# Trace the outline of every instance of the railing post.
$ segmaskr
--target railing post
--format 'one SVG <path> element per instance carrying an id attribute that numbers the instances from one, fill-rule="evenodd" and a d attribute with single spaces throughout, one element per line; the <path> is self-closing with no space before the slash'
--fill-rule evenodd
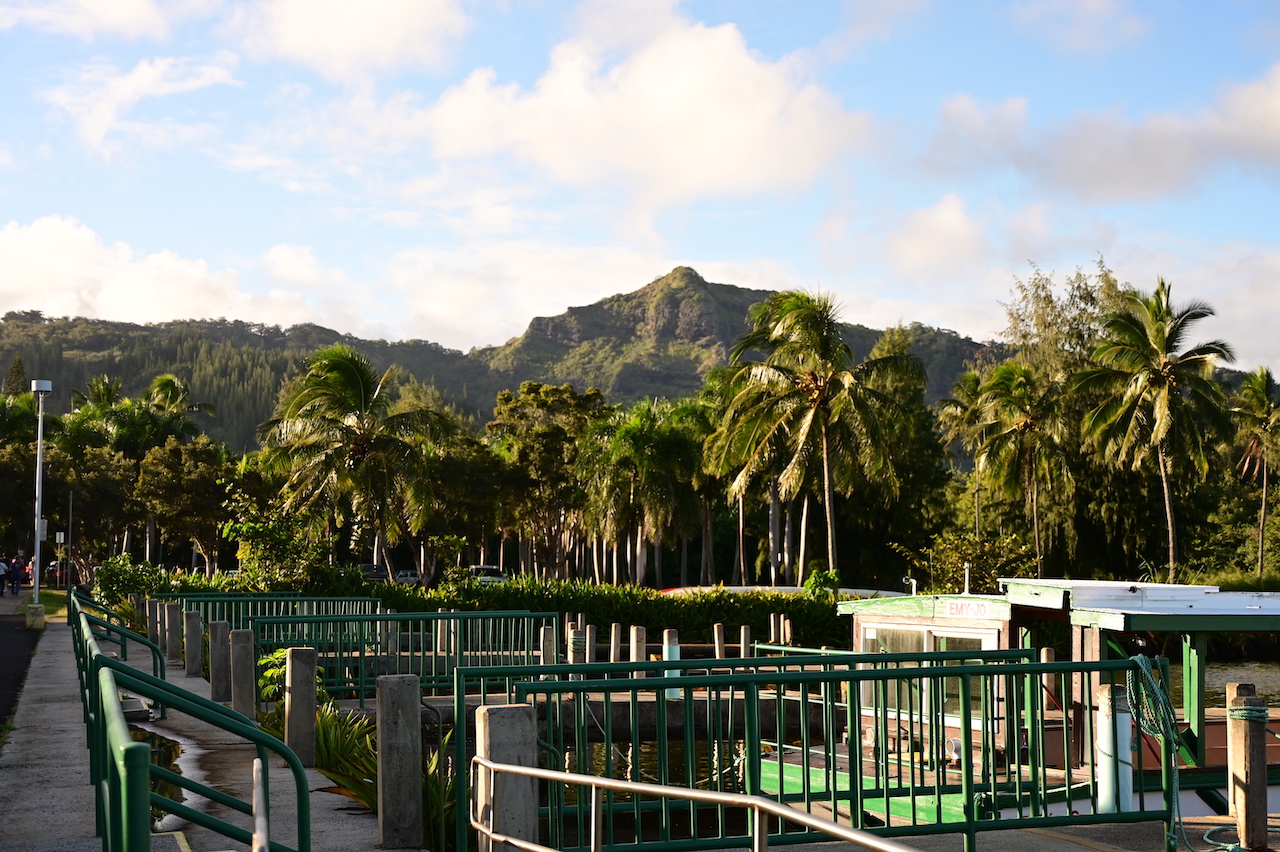
<path id="1" fill-rule="evenodd" d="M 1240 695 L 1233 700 L 1228 709 L 1229 766 L 1228 771 L 1240 845 L 1256 852 L 1267 849 L 1268 832 L 1266 750 L 1266 700 L 1257 696 Z"/>
<path id="2" fill-rule="evenodd" d="M 256 683 L 256 662 L 254 658 L 254 640 L 253 631 L 246 629 L 230 630 L 230 649 L 232 709 L 252 720 L 256 721 L 258 699 Z"/>
<path id="3" fill-rule="evenodd" d="M 481 767 L 477 773 L 475 812 L 482 823 L 491 825 L 494 831 L 517 839 L 535 841 L 538 837 L 538 792 L 536 779 L 510 774 L 495 774 Z M 537 742 L 534 709 L 530 704 L 481 706 L 476 713 L 476 752 L 479 756 L 500 764 L 531 767 L 537 764 Z M 481 834 L 479 852 L 495 852 L 492 844 Z M 498 848 L 514 851 L 511 847 L 503 845 Z"/>
<path id="4" fill-rule="evenodd" d="M 417 675 L 385 675 L 378 677 L 376 699 L 378 781 L 377 789 L 379 845 L 383 848 L 421 848 L 423 827 L 421 709 L 421 684 Z"/>
<path id="5" fill-rule="evenodd" d="M 181 603 L 175 602 L 166 602 L 164 606 L 165 616 L 165 649 L 168 662 L 179 662 L 179 650 L 181 646 L 180 635 L 182 624 Z"/>
<path id="6" fill-rule="evenodd" d="M 230 636 L 230 621 L 214 621 L 209 624 L 209 659 L 210 681 L 210 699 L 216 702 L 225 703 L 231 701 L 232 695 Z"/>
<path id="7" fill-rule="evenodd" d="M 304 767 L 314 767 L 316 758 L 316 685 L 317 651 L 313 648 L 294 647 L 286 651 L 286 671 L 284 723 L 284 742 L 298 757 Z"/>
<path id="8" fill-rule="evenodd" d="M 203 677 L 203 638 L 204 632 L 201 616 L 198 611 L 187 611 L 183 613 L 184 625 L 184 641 L 185 673 L 186 677 Z"/>
<path id="9" fill-rule="evenodd" d="M 726 632 L 724 623 L 716 623 L 713 627 L 714 655 L 716 660 L 722 660 L 726 658 Z"/>
<path id="10" fill-rule="evenodd" d="M 750 626 L 745 624 L 740 626 L 740 635 L 739 640 L 740 652 L 740 657 L 744 659 L 748 658 L 752 656 L 752 643 Z"/>

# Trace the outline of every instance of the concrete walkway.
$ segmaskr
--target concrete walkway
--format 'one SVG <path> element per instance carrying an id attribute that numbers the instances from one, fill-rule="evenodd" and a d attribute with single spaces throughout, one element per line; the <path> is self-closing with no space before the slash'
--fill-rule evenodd
<path id="1" fill-rule="evenodd" d="M 102 840 L 95 836 L 93 792 L 89 785 L 87 749 L 69 628 L 63 619 L 51 620 L 41 638 L 14 718 L 14 727 L 0 755 L 0 798 L 5 804 L 0 822 L 0 852 L 100 852 Z M 243 741 L 172 710 L 169 719 L 146 723 L 146 727 L 182 744 L 181 772 L 246 800 L 254 749 Z M 1162 824 L 1148 823 L 1136 825 L 985 832 L 978 836 L 978 848 L 986 852 L 1163 852 Z M 312 848 L 318 852 L 371 852 L 377 849 L 377 818 L 341 796 L 316 791 L 312 795 Z M 160 829 L 180 833 L 155 835 L 152 848 L 158 852 L 215 852 L 246 848 L 215 833 L 169 818 Z M 273 838 L 293 846 L 295 815 L 291 777 L 280 760 L 273 758 L 271 772 Z M 964 840 L 959 834 L 897 839 L 921 852 L 962 852 Z M 169 681 L 208 698 L 209 684 L 201 678 L 186 678 L 180 666 L 169 666 Z M 1206 830 L 1229 820 L 1197 819 L 1188 822 L 1186 832 L 1197 850 L 1209 847 L 1201 840 Z M 0 597 L 0 614 L 15 613 L 31 592 L 25 591 L 21 600 Z M 843 852 L 854 848 L 841 842 L 805 846 L 814 852 Z M 130 662 L 145 671 L 150 671 L 149 655 L 141 648 L 130 652 Z M 324 775 L 308 770 L 308 788 L 314 791 L 332 784 Z M 237 814 L 230 816 L 211 806 L 208 811 L 245 827 L 248 819 Z M 1235 840 L 1234 832 L 1224 832 L 1216 838 L 1225 843 Z"/>

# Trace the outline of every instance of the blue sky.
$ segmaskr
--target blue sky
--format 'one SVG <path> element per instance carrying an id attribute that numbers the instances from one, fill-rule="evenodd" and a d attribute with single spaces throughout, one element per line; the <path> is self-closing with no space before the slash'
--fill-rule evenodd
<path id="1" fill-rule="evenodd" d="M 5 308 L 139 321 L 222 316 L 283 325 L 310 321 L 362 336 L 427 339 L 464 350 L 520 335 L 529 320 L 636 288 L 682 264 L 712 280 L 757 288 L 818 287 L 839 297 L 848 320 L 876 327 L 916 320 L 987 340 L 1001 332 L 1010 284 L 1036 265 L 1061 276 L 1104 260 L 1122 280 L 1150 290 L 1160 274 L 1172 282 L 1175 301 L 1208 300 L 1219 312 L 1199 332 L 1230 341 L 1242 366 L 1280 366 L 1280 204 L 1280 5 L 1270 0 L 1147 3 L 1124 0 L 959 0 L 558 2 L 554 0 L 110 0 L 0 0 L 0 290 Z"/>

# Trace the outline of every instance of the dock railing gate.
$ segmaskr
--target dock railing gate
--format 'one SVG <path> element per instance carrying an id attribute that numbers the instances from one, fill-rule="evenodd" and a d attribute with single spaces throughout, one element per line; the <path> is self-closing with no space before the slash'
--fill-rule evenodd
<path id="1" fill-rule="evenodd" d="M 1013 828 L 1160 821 L 1168 828 L 1173 812 L 1170 743 L 1148 736 L 1148 746 L 1162 758 L 1155 766 L 1143 748 L 1109 761 L 1095 756 L 1096 746 L 1127 741 L 1130 717 L 1123 713 L 1063 715 L 1064 687 L 1076 673 L 1113 692 L 1141 674 L 1135 661 L 1039 663 L 1027 650 L 920 654 L 840 654 L 724 660 L 640 662 L 455 671 L 455 718 L 468 725 L 467 702 L 533 703 L 538 711 L 540 764 L 583 774 L 768 796 L 796 807 L 887 836 L 964 832 L 966 852 L 974 852 L 978 832 Z M 687 850 L 750 846 L 752 834 L 740 811 L 702 802 L 647 801 L 609 792 L 604 803 L 605 846 L 609 848 Z M 541 787 L 541 827 L 550 845 L 568 852 L 589 848 L 590 804 L 558 784 L 544 783 Z M 461 728 L 454 732 L 459 848 L 466 848 L 467 738 Z M 770 829 L 769 844 L 815 841 L 809 830 L 779 824 Z M 1150 697 L 1141 689 L 1130 692 L 1133 719 L 1139 718 Z"/>

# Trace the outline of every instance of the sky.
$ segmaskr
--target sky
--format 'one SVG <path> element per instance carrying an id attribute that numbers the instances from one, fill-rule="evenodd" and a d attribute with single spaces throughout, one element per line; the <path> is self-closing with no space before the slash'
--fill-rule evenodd
<path id="1" fill-rule="evenodd" d="M 850 0 L 585 0 L 46 0 L 0 0 L 0 309 L 145 322 L 222 317 L 283 326 L 311 322 L 363 337 L 430 340 L 463 351 L 517 337 L 531 320 L 637 288 L 683 264 L 713 281 L 761 289 L 805 288 L 834 294 L 846 320 L 874 327 L 919 322 L 987 341 L 1002 332 L 1011 285 L 1037 267 L 1060 278 L 1104 261 L 1120 280 L 1149 291 L 1163 275 L 1177 304 L 1202 299 L 1217 310 L 1192 336 L 1228 340 L 1241 367 L 1280 366 L 1280 9 L 1277 0 Z"/>

